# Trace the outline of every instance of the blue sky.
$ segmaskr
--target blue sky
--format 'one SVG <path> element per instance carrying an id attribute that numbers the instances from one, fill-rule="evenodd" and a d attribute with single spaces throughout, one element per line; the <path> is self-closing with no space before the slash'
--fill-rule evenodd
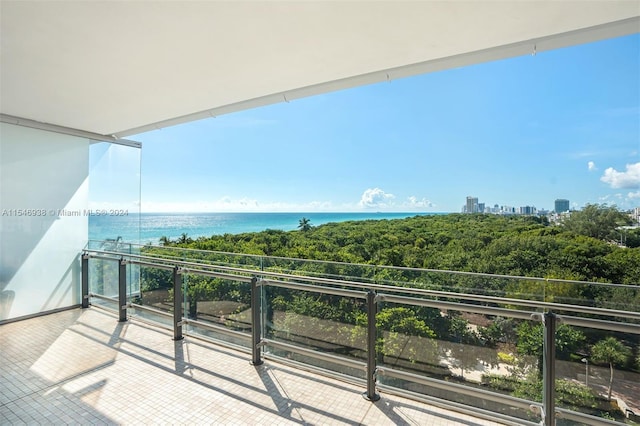
<path id="1" fill-rule="evenodd" d="M 145 133 L 130 138 L 142 142 L 142 211 L 263 211 L 339 211 L 459 212 L 469 194 L 490 205 L 533 206 L 552 210 L 555 198 L 567 198 L 575 208 L 588 203 L 609 203 L 625 209 L 640 205 L 640 34 L 631 36 L 376 84 L 236 113 Z"/>

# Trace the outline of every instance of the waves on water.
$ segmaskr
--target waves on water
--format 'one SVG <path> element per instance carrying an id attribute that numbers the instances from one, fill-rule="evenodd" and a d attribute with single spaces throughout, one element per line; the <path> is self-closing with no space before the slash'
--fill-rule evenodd
<path id="1" fill-rule="evenodd" d="M 173 240 L 185 233 L 192 238 L 204 236 L 258 232 L 270 229 L 289 231 L 297 229 L 300 220 L 304 217 L 310 220 L 311 224 L 315 226 L 331 222 L 340 222 L 356 220 L 367 220 L 396 219 L 410 217 L 422 214 L 414 213 L 153 213 L 131 214 L 127 216 L 89 216 L 89 238 L 93 240 L 116 239 L 120 236 L 123 241 L 144 244 L 149 243 L 156 244 L 163 235 Z"/>

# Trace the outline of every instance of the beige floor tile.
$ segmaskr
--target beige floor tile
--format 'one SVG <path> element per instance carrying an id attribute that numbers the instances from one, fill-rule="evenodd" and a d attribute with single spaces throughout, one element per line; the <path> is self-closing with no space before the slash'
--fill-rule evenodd
<path id="1" fill-rule="evenodd" d="M 0 326 L 0 349 L 3 359 L 0 365 L 0 424 L 154 424 L 297 425 L 492 425 L 496 424 L 383 393 L 380 401 L 372 403 L 362 398 L 363 388 L 270 361 L 260 366 L 251 366 L 249 354 L 190 337 L 178 342 L 171 341 L 171 332 L 134 320 L 119 324 L 115 315 L 96 308 L 72 310 Z"/>

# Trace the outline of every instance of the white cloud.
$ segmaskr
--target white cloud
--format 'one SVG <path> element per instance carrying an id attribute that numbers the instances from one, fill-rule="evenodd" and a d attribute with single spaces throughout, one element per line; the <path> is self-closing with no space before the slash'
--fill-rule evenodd
<path id="1" fill-rule="evenodd" d="M 594 162 L 593 161 L 589 161 L 588 164 L 588 170 L 591 171 L 597 170 L 597 169 Z"/>
<path id="2" fill-rule="evenodd" d="M 419 199 L 418 198 L 414 196 L 410 196 L 409 198 L 408 196 L 408 201 L 405 205 L 408 207 L 413 208 L 431 208 L 435 206 L 431 201 L 425 198 Z"/>
<path id="3" fill-rule="evenodd" d="M 632 208 L 637 206 L 638 200 L 640 200 L 640 190 L 634 192 L 622 193 L 618 192 L 598 197 L 598 202 L 605 204 L 612 203 L 622 210 Z"/>
<path id="4" fill-rule="evenodd" d="M 359 206 L 368 208 L 379 207 L 388 207 L 393 204 L 392 201 L 395 197 L 393 194 L 385 193 L 382 189 L 378 188 L 369 188 L 363 193 L 359 202 Z"/>
<path id="5" fill-rule="evenodd" d="M 607 168 L 600 180 L 608 184 L 613 188 L 640 188 L 640 162 L 626 165 L 626 171 L 620 172 L 612 167 Z"/>

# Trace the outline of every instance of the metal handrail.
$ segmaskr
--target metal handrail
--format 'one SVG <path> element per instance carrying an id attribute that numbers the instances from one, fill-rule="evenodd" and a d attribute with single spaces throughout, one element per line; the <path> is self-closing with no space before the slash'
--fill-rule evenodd
<path id="1" fill-rule="evenodd" d="M 99 299 L 108 301 L 116 303 L 118 303 L 118 301 L 117 297 L 111 297 L 103 295 L 93 293 L 89 293 L 89 296 L 92 297 Z"/>
<path id="2" fill-rule="evenodd" d="M 264 276 L 273 276 L 283 278 L 296 278 L 300 280 L 345 286 L 346 285 L 361 288 L 399 292 L 435 297 L 441 297 L 470 300 L 488 303 L 497 303 L 505 305 L 509 304 L 537 308 L 550 308 L 560 310 L 570 310 L 581 313 L 596 314 L 621 317 L 629 319 L 640 320 L 640 312 L 628 311 L 557 303 L 553 302 L 535 301 L 520 299 L 509 298 L 453 292 L 378 284 L 336 280 L 326 278 L 312 277 L 279 273 L 260 272 Z"/>
<path id="3" fill-rule="evenodd" d="M 618 422 L 590 415 L 561 408 L 556 408 L 556 412 L 558 413 L 558 418 L 562 418 L 579 422 L 580 424 L 597 426 L 606 425 L 620 425 L 620 423 Z"/>
<path id="4" fill-rule="evenodd" d="M 142 305 L 134 303 L 128 303 L 127 306 L 128 307 L 150 312 L 159 315 L 167 317 L 172 317 L 172 313 L 164 311 L 160 309 L 154 308 L 146 305 Z"/>
<path id="5" fill-rule="evenodd" d="M 585 318 L 561 315 L 557 316 L 561 322 L 569 325 L 573 325 L 582 327 L 595 328 L 603 330 L 617 331 L 619 332 L 635 334 L 640 334 L 640 324 L 632 324 L 613 321 L 609 321 L 598 319 Z"/>
<path id="6" fill-rule="evenodd" d="M 462 303 L 423 299 L 389 295 L 380 293 L 376 296 L 380 301 L 429 307 L 438 308 L 446 310 L 452 310 L 469 312 L 515 318 L 527 320 L 531 320 L 532 316 L 535 312 L 516 310 L 512 309 L 498 308 L 476 305 L 471 305 Z"/>
<path id="7" fill-rule="evenodd" d="M 251 336 L 245 333 L 234 330 L 231 330 L 225 327 L 220 326 L 205 322 L 191 319 L 187 318 L 182 318 L 182 323 L 186 325 L 188 324 L 192 324 L 205 329 L 227 335 L 233 337 L 239 338 L 247 341 L 251 339 Z"/>
<path id="8" fill-rule="evenodd" d="M 377 384 L 378 387 L 388 393 L 411 398 L 438 407 L 448 410 L 454 409 L 456 411 L 473 417 L 486 419 L 492 422 L 498 421 L 499 423 L 512 426 L 541 426 L 541 421 L 534 422 L 500 413 L 489 411 L 485 409 L 473 406 L 469 406 L 455 401 L 442 399 L 437 397 L 422 394 L 406 389 L 400 389 L 384 384 Z"/>
<path id="9" fill-rule="evenodd" d="M 364 370 L 367 365 L 363 362 L 333 355 L 308 349 L 298 346 L 284 343 L 269 339 L 262 339 L 258 345 L 259 346 L 270 346 L 302 355 L 308 356 L 319 360 L 326 361 L 356 369 Z"/>
<path id="10" fill-rule="evenodd" d="M 187 274 L 191 274 L 209 276 L 217 278 L 239 281 L 247 283 L 251 283 L 252 277 L 250 276 L 239 275 L 209 271 L 199 269 L 183 268 L 180 273 Z"/>
<path id="11" fill-rule="evenodd" d="M 497 274 L 462 271 L 407 267 L 351 263 L 326 260 L 304 259 L 285 257 L 280 257 L 238 253 L 206 250 L 180 247 L 175 249 L 188 252 L 194 252 L 210 254 L 212 253 L 229 256 L 240 256 L 257 259 L 270 258 L 289 261 L 303 261 L 309 263 L 343 265 L 347 265 L 371 268 L 377 268 L 417 272 L 443 273 L 453 275 L 466 275 L 493 278 L 501 278 L 543 282 L 582 284 L 592 284 L 624 288 L 637 288 L 636 285 L 613 283 L 603 283 L 587 281 L 523 276 L 517 276 L 502 274 Z M 152 248 L 168 250 L 174 249 L 173 247 L 146 245 L 127 243 L 130 246 L 135 246 L 141 248 Z M 95 249 L 85 249 L 85 251 L 102 251 Z M 102 242 L 98 240 L 90 240 L 93 241 Z M 122 254 L 121 252 L 113 252 L 115 253 Z"/>
<path id="12" fill-rule="evenodd" d="M 640 321 L 640 312 L 629 311 L 577 305 L 490 296 L 406 287 L 338 280 L 328 278 L 304 276 L 293 274 L 278 273 L 218 265 L 191 262 L 172 259 L 171 260 L 141 255 L 116 252 L 95 250 L 84 250 L 91 257 L 96 258 L 98 253 L 105 254 L 105 258 L 111 260 L 118 260 L 122 258 L 136 258 L 130 263 L 166 268 L 177 266 L 182 267 L 185 273 L 190 273 L 207 275 L 246 282 L 250 282 L 251 278 L 245 274 L 257 274 L 263 277 L 274 277 L 286 279 L 294 279 L 316 283 L 370 290 L 382 290 L 406 293 L 430 297 L 440 297 L 469 300 L 504 305 L 511 305 L 568 312 L 572 312 L 614 317 Z M 503 276 L 465 272 L 466 275 L 472 275 L 518 279 L 523 280 L 529 277 Z M 204 270 L 202 267 L 222 270 L 230 274 Z M 616 287 L 639 289 L 635 286 L 616 284 Z M 168 263 L 170 265 L 158 264 L 150 260 Z M 423 269 L 405 268 L 404 269 L 420 271 Z M 450 271 L 436 270 L 428 270 L 446 273 Z M 589 282 L 574 281 L 583 284 Z M 282 288 L 286 285 L 276 284 Z M 118 259 L 109 256 L 120 256 Z M 478 306 L 468 304 L 465 306 Z M 601 283 L 588 283 L 592 284 L 603 284 Z M 564 282 L 574 282 L 566 280 Z M 194 269 L 189 266 L 198 268 Z"/>
<path id="13" fill-rule="evenodd" d="M 307 291 L 326 294 L 337 295 L 347 297 L 360 298 L 365 299 L 367 296 L 367 292 L 335 288 L 336 287 L 316 286 L 312 286 L 308 284 L 286 282 L 264 279 L 258 281 L 258 285 L 267 285 L 275 287 Z"/>
<path id="14" fill-rule="evenodd" d="M 526 410 L 530 410 L 534 407 L 542 408 L 541 404 L 532 402 L 524 399 L 485 390 L 462 385 L 456 383 L 448 382 L 418 375 L 391 368 L 383 367 L 378 367 L 376 371 L 379 374 L 391 377 L 405 380 L 441 389 L 448 390 L 452 389 L 461 394 L 484 399 L 513 406 L 519 408 Z"/>
<path id="15" fill-rule="evenodd" d="M 142 260 L 151 260 L 165 263 L 169 263 L 172 265 L 187 268 L 191 266 L 200 268 L 205 267 L 214 267 L 217 269 L 234 272 L 243 273 L 254 273 L 259 272 L 256 270 L 239 268 L 195 262 L 173 259 L 168 259 L 160 257 L 156 257 L 141 255 L 130 253 L 96 250 L 91 250 L 85 249 L 84 252 L 90 257 L 97 258 L 99 253 L 111 256 L 107 259 L 114 260 L 115 255 L 119 258 L 132 258 Z"/>
<path id="16" fill-rule="evenodd" d="M 170 270 L 174 269 L 174 266 L 164 264 L 160 264 L 151 262 L 146 262 L 138 260 L 126 260 L 125 262 L 129 264 L 133 264 L 141 266 L 152 267 L 160 269 Z"/>
<path id="17" fill-rule="evenodd" d="M 173 317 L 174 321 L 174 340 L 182 339 L 182 325 L 191 324 L 251 342 L 254 364 L 262 364 L 260 352 L 262 347 L 270 346 L 320 360 L 353 368 L 365 370 L 367 386 L 366 398 L 372 400 L 378 399 L 375 389 L 375 375 L 380 374 L 458 393 L 509 405 L 516 408 L 540 411 L 544 424 L 554 424 L 556 413 L 573 418 L 582 417 L 579 413 L 558 409 L 554 405 L 554 339 L 557 321 L 578 326 L 640 334 L 640 325 L 594 318 L 586 318 L 564 315 L 564 311 L 635 320 L 640 320 L 640 312 L 616 310 L 550 302 L 546 302 L 416 288 L 269 271 L 233 266 L 212 264 L 119 252 L 87 249 L 83 253 L 83 259 L 96 258 L 119 262 L 119 299 L 93 294 L 89 296 L 117 303 L 121 322 L 126 320 L 126 308 L 131 307 Z M 544 387 L 542 404 L 486 390 L 430 378 L 390 368 L 376 366 L 375 355 L 376 324 L 375 313 L 378 308 L 377 302 L 383 302 L 430 307 L 442 310 L 452 310 L 528 320 L 543 320 L 545 333 L 544 342 Z M 262 327 L 260 313 L 252 319 L 252 336 L 221 326 L 182 317 L 181 296 L 182 274 L 192 274 L 209 276 L 252 284 L 252 308 L 256 313 L 260 308 L 260 293 L 257 286 L 270 286 L 367 300 L 367 363 L 261 337 Z M 172 314 L 150 307 L 126 302 L 126 263 L 174 271 L 174 309 Z M 456 271 L 431 270 L 412 268 L 396 268 L 401 270 L 422 271 L 521 280 L 532 280 L 532 278 Z M 508 305 L 534 308 L 539 311 L 531 311 L 499 307 Z M 563 280 L 563 282 L 598 284 L 585 282 Z M 89 265 L 83 261 L 83 275 Z M 535 277 L 534 281 L 554 281 Z M 638 287 L 614 284 L 617 287 Z M 598 420 L 588 417 L 589 422 Z"/>

